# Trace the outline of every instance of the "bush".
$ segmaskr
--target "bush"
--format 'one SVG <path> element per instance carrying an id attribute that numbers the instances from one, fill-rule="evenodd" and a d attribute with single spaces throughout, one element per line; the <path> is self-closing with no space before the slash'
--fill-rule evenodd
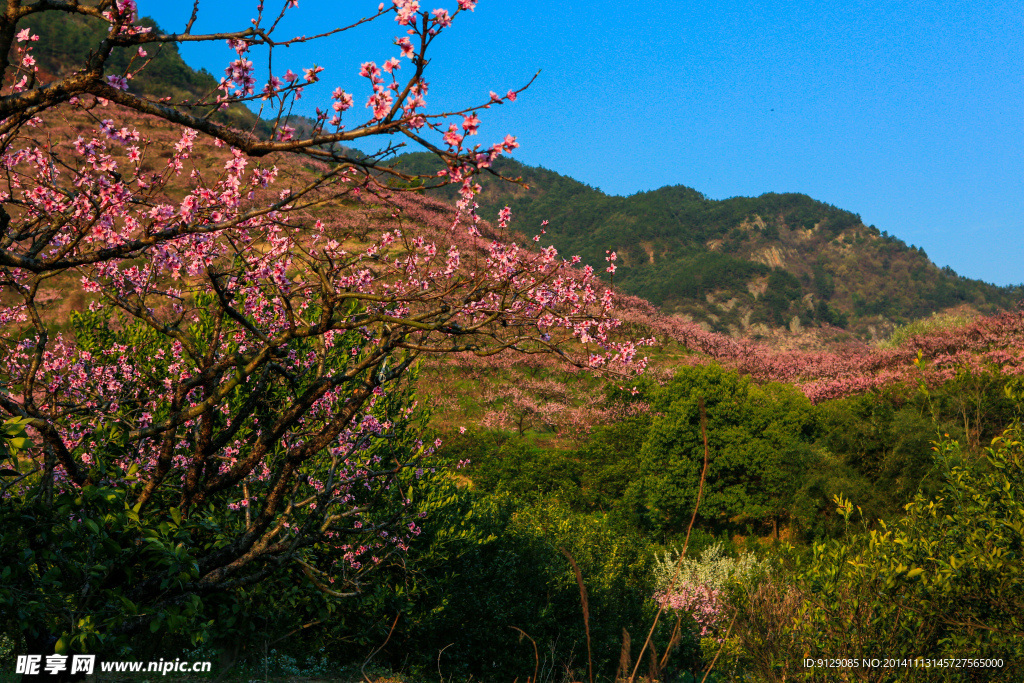
<path id="1" fill-rule="evenodd" d="M 749 667 L 769 681 L 815 678 L 815 670 L 804 670 L 793 658 L 877 657 L 941 659 L 1001 660 L 1000 667 L 959 667 L 893 672 L 885 680 L 973 681 L 1020 680 L 1024 658 L 1024 509 L 1024 447 L 1020 425 L 1015 425 L 994 441 L 981 458 L 966 459 L 955 440 L 936 444 L 937 462 L 946 476 L 942 494 L 930 499 L 919 493 L 897 522 L 841 540 L 818 543 L 806 553 L 793 553 L 788 575 L 752 582 L 732 596 L 738 615 L 735 629 L 747 654 Z M 837 510 L 848 522 L 855 506 L 837 495 Z M 878 680 L 879 671 L 852 670 L 854 680 Z"/>
<path id="2" fill-rule="evenodd" d="M 455 486 L 454 480 L 440 474 L 426 486 L 426 497 L 417 505 L 427 513 L 423 534 L 411 544 L 404 574 L 397 577 L 391 590 L 397 589 L 404 601 L 361 606 L 354 610 L 366 623 L 392 619 L 397 609 L 403 614 L 387 649 L 377 658 L 398 668 L 404 664 L 415 676 L 436 674 L 439 656 L 444 677 L 487 679 L 533 676 L 534 668 L 533 648 L 512 627 L 520 628 L 535 640 L 540 651 L 542 671 L 574 671 L 578 681 L 587 673 L 587 641 L 580 595 L 573 569 L 561 549 L 567 550 L 579 566 L 588 595 L 588 611 L 595 672 L 611 675 L 619 653 L 623 627 L 634 633 L 644 632 L 653 616 L 652 548 L 634 534 L 622 534 L 602 517 L 576 513 L 557 503 L 526 504 L 507 495 L 488 495 Z"/>
<path id="3" fill-rule="evenodd" d="M 704 456 L 698 401 L 704 399 L 708 423 L 707 432 L 710 454 L 706 487 L 698 518 L 708 526 L 773 527 L 790 516 L 792 500 L 808 456 L 809 441 L 814 429 L 814 410 L 807 398 L 796 389 L 782 384 L 752 385 L 749 379 L 717 366 L 682 368 L 673 380 L 657 394 L 652 408 L 656 414 L 640 453 L 641 470 L 637 481 L 628 490 L 625 497 L 646 508 L 646 519 L 650 527 L 670 537 L 684 532 L 694 509 Z"/>

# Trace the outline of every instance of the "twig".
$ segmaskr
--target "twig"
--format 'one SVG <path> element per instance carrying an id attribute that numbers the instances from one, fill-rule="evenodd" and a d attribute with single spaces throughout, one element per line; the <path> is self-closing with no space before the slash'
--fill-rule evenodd
<path id="1" fill-rule="evenodd" d="M 698 397 L 698 405 L 700 416 L 700 423 L 703 440 L 704 450 L 704 459 L 697 499 L 691 519 L 687 529 L 683 550 L 681 556 L 685 556 L 692 528 L 694 524 L 701 503 L 705 480 L 709 459 L 709 450 L 707 432 L 707 419 L 705 405 L 703 397 Z"/>
<path id="2" fill-rule="evenodd" d="M 441 683 L 444 683 L 443 675 L 440 668 L 440 659 L 441 655 L 445 649 L 452 646 L 455 643 L 450 643 L 440 650 L 438 655 L 437 662 L 437 666 Z"/>
<path id="3" fill-rule="evenodd" d="M 369 679 L 365 672 L 365 668 L 372 658 L 382 650 L 387 644 L 394 630 L 401 613 L 399 612 L 396 616 L 392 624 L 387 637 L 382 645 L 380 646 L 369 655 L 364 662 L 361 668 L 361 674 L 364 680 L 368 683 L 375 683 Z"/>
<path id="4" fill-rule="evenodd" d="M 532 683 L 536 683 L 537 682 L 539 667 L 539 654 L 536 643 L 533 638 L 529 636 L 526 632 L 519 628 L 514 626 L 509 627 L 518 631 L 521 635 L 521 637 L 525 637 L 529 639 L 533 645 L 535 653 L 535 671 Z M 528 683 L 532 680 L 528 678 Z"/>
<path id="5" fill-rule="evenodd" d="M 703 677 L 701 683 L 705 683 L 720 655 L 727 641 L 738 614 L 738 610 L 736 610 L 725 634 L 722 639 L 719 649 L 708 668 Z"/>
<path id="6" fill-rule="evenodd" d="M 623 632 L 622 647 L 620 652 L 619 667 L 616 673 L 615 682 L 617 683 L 621 680 L 620 676 L 625 674 L 630 670 L 631 662 L 630 649 L 631 645 L 629 632 L 624 627 L 621 632 Z"/>
<path id="7" fill-rule="evenodd" d="M 301 570 L 315 587 L 322 592 L 333 597 L 342 598 L 350 597 L 358 595 L 358 591 L 344 593 L 331 589 L 314 575 L 312 567 L 300 560 L 296 559 L 296 561 L 300 566 Z"/>
<path id="8" fill-rule="evenodd" d="M 707 424 L 706 411 L 703 397 L 698 397 L 698 406 L 701 418 L 700 423 L 704 446 L 704 463 L 699 484 L 697 499 L 688 529 L 683 548 L 677 563 L 675 572 L 669 583 L 669 588 L 671 588 L 679 574 L 683 560 L 686 554 L 691 530 L 696 518 L 702 498 L 709 457 L 709 450 L 707 436 Z M 629 679 L 629 683 L 634 683 L 637 672 L 641 662 L 643 654 L 651 640 L 653 633 L 664 610 L 663 604 L 659 608 L 651 628 L 640 651 Z"/>
<path id="9" fill-rule="evenodd" d="M 578 585 L 581 599 L 584 623 L 587 641 L 588 657 L 588 667 L 589 683 L 593 683 L 593 669 L 592 664 L 591 641 L 589 626 L 589 612 L 588 595 L 583 580 L 582 573 L 573 557 L 569 551 L 563 547 L 559 546 L 559 550 L 566 556 L 574 570 L 576 581 Z"/>
<path id="10" fill-rule="evenodd" d="M 659 666 L 659 671 L 664 670 L 673 648 L 681 642 L 681 624 L 682 622 L 681 615 L 677 616 L 677 621 L 670 636 L 669 642 L 662 656 Z"/>
<path id="11" fill-rule="evenodd" d="M 322 620 L 317 620 L 303 625 L 295 629 L 268 644 L 275 645 L 291 636 L 300 631 L 323 623 Z"/>

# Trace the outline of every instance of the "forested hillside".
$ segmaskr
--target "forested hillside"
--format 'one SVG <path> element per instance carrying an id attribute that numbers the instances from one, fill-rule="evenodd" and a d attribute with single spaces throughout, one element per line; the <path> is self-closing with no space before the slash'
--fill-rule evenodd
<path id="1" fill-rule="evenodd" d="M 492 220 L 503 205 L 511 206 L 518 229 L 531 234 L 547 219 L 545 239 L 564 253 L 580 254 L 585 262 L 605 266 L 605 250 L 615 250 L 620 260 L 614 282 L 626 292 L 647 299 L 668 312 L 683 313 L 719 332 L 756 334 L 769 328 L 828 325 L 849 329 L 862 337 L 884 336 L 892 327 L 964 303 L 985 314 L 1012 308 L 1021 295 L 1020 287 L 999 287 L 959 276 L 949 268 L 937 268 L 922 250 L 862 222 L 858 215 L 799 194 L 774 194 L 713 200 L 686 186 L 670 186 L 625 197 L 613 196 L 547 169 L 526 166 L 511 159 L 499 159 L 493 169 L 507 177 L 521 177 L 525 186 L 516 186 L 485 175 L 479 180 L 483 189 L 477 199 L 484 217 Z M 436 163 L 426 153 L 403 156 L 402 167 L 423 173 Z M 455 188 L 437 190 L 444 198 L 455 199 Z"/>
<path id="2" fill-rule="evenodd" d="M 210 115 L 216 120 L 244 130 L 252 130 L 264 136 L 272 132 L 275 121 L 262 119 L 248 107 L 236 104 L 221 111 L 211 112 L 212 106 L 197 103 L 211 101 L 220 80 L 204 69 L 196 70 L 184 62 L 175 43 L 168 43 L 150 47 L 142 56 L 137 51 L 115 46 L 106 64 L 106 72 L 117 76 L 128 70 L 139 74 L 129 82 L 131 90 L 153 99 L 176 104 L 186 110 Z M 53 11 L 33 14 L 18 23 L 18 29 L 28 28 L 40 38 L 33 52 L 39 69 L 37 78 L 45 83 L 72 73 L 83 66 L 89 58 L 91 49 L 106 35 L 108 24 L 90 16 Z M 286 123 L 296 129 L 296 134 L 303 135 L 309 132 L 312 122 L 307 116 L 285 116 L 277 124 Z M 139 23 L 158 32 L 162 29 L 150 18 L 142 17 Z"/>

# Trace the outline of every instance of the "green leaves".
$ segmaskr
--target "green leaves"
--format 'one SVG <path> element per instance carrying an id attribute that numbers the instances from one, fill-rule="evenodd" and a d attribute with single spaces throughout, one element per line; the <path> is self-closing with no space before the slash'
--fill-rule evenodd
<path id="1" fill-rule="evenodd" d="M 804 657 L 826 657 L 842 648 L 852 652 L 884 651 L 893 657 L 922 657 L 936 659 L 956 657 L 1001 658 L 1010 663 L 1024 658 L 1024 568 L 1023 555 L 1024 504 L 1015 493 L 1024 488 L 1024 448 L 1021 443 L 1021 428 L 1015 425 L 994 441 L 981 460 L 961 461 L 958 443 L 946 441 L 936 445 L 937 459 L 947 481 L 940 495 L 930 499 L 920 494 L 909 504 L 901 518 L 868 533 L 816 544 L 808 557 L 794 553 L 792 572 L 785 577 L 801 595 L 800 616 L 794 618 L 778 637 L 799 644 Z M 836 501 L 841 514 L 852 512 L 852 502 L 839 497 Z M 960 672 L 950 671 L 933 680 L 959 680 Z"/>
<path id="2" fill-rule="evenodd" d="M 16 476 L 21 473 L 18 461 L 18 454 L 34 446 L 27 436 L 26 428 L 30 423 L 32 419 L 15 417 L 7 420 L 0 426 L 0 461 L 9 460 L 13 469 L 6 469 L 0 470 L 0 476 Z"/>
<path id="3" fill-rule="evenodd" d="M 807 438 L 814 424 L 811 403 L 793 388 L 779 385 L 752 386 L 749 380 L 716 366 L 680 369 L 675 378 L 655 396 L 652 407 L 658 413 L 643 442 L 640 479 L 632 486 L 631 495 L 648 509 L 647 517 L 651 526 L 674 534 L 684 531 L 695 506 L 704 455 L 698 401 L 704 399 L 708 421 L 709 466 L 699 516 L 706 523 L 758 524 L 788 516 L 807 452 Z"/>
<path id="4" fill-rule="evenodd" d="M 143 613 L 153 616 L 149 627 L 192 637 L 207 627 L 201 625 L 202 601 L 195 596 L 181 604 L 159 601 L 160 589 L 177 588 L 198 579 L 198 567 L 187 542 L 193 530 L 176 507 L 171 514 L 175 524 L 143 515 L 139 504 L 129 507 L 125 489 L 90 484 L 77 491 L 57 492 L 52 508 L 34 500 L 10 500 L 0 507 L 0 556 L 19 559 L 0 570 L 0 612 L 17 616 L 17 625 L 22 631 L 49 632 L 58 636 L 56 652 L 88 651 L 113 638 L 119 626 Z M 159 581 L 152 591 L 139 591 L 139 586 L 149 580 Z M 73 616 L 73 626 L 68 627 L 68 615 Z"/>

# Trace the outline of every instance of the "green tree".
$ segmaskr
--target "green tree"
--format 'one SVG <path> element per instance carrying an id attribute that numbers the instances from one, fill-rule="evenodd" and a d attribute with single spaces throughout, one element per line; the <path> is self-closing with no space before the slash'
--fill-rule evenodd
<path id="1" fill-rule="evenodd" d="M 656 416 L 642 448 L 639 480 L 630 487 L 627 497 L 646 506 L 648 523 L 669 535 L 684 531 L 695 506 L 704 455 L 698 403 L 702 398 L 706 407 L 710 460 L 699 518 L 710 524 L 724 525 L 776 523 L 789 515 L 791 502 L 802 472 L 814 426 L 813 408 L 804 395 L 791 386 L 776 384 L 757 386 L 733 372 L 714 365 L 682 369 L 668 385 L 658 392 L 653 407 Z"/>

